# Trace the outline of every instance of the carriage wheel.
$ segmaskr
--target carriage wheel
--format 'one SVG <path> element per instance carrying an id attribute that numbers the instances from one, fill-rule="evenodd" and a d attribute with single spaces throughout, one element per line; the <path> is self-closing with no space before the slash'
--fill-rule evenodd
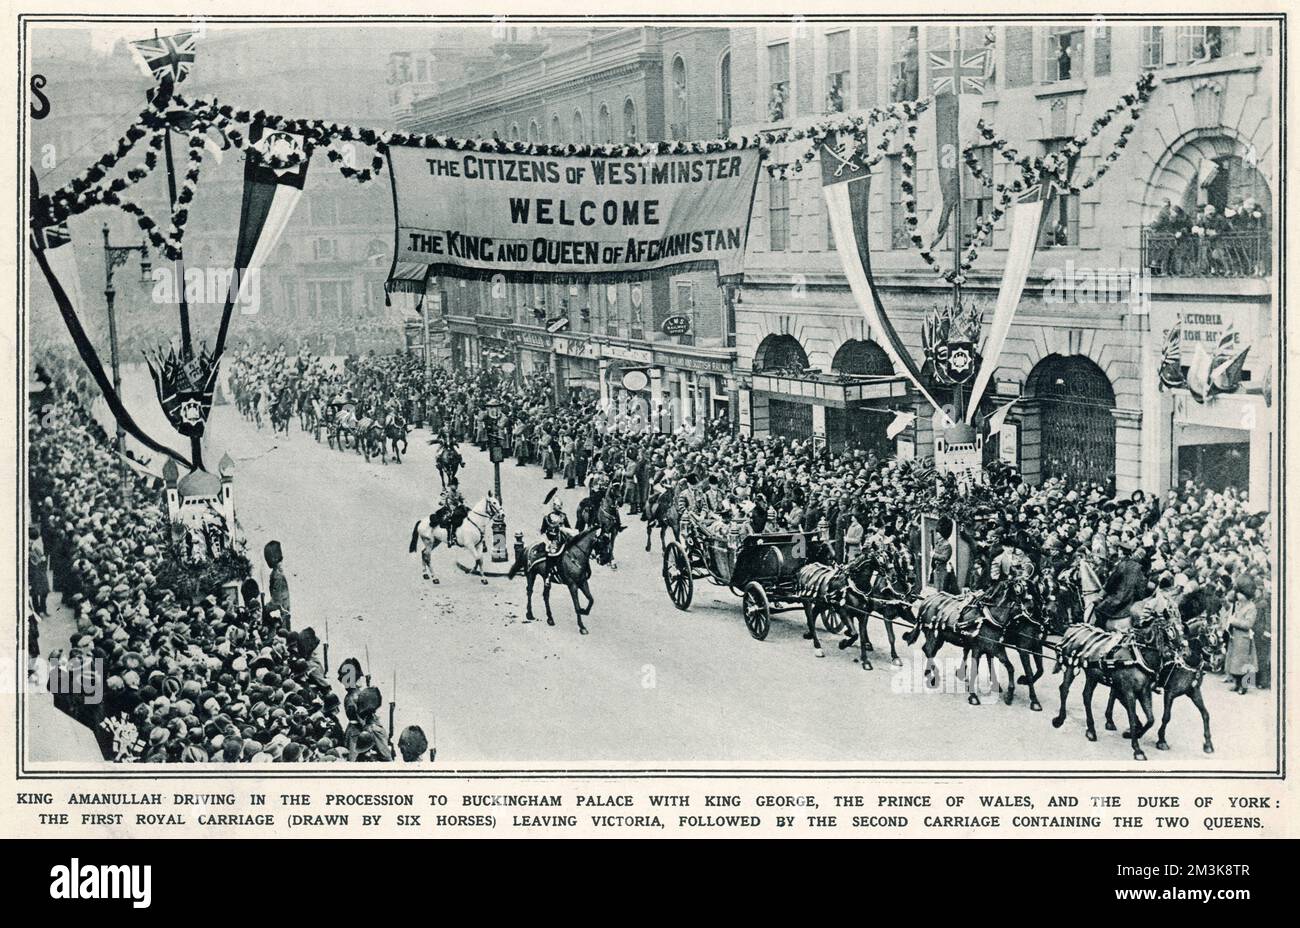
<path id="1" fill-rule="evenodd" d="M 845 621 L 839 610 L 831 606 L 827 605 L 822 607 L 820 617 L 822 626 L 826 632 L 833 634 L 837 634 L 844 630 L 845 626 Z"/>
<path id="2" fill-rule="evenodd" d="M 758 582 L 751 582 L 744 587 L 742 605 L 745 622 L 753 638 L 760 641 L 765 640 L 770 628 L 770 605 L 766 592 Z"/>
<path id="3" fill-rule="evenodd" d="M 688 556 L 680 543 L 674 541 L 668 543 L 663 552 L 663 577 L 666 590 L 675 607 L 683 611 L 689 608 L 693 597 L 693 579 Z"/>

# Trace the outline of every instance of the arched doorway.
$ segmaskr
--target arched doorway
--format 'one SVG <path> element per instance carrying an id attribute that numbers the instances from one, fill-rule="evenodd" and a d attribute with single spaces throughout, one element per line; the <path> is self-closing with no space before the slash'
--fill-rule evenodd
<path id="1" fill-rule="evenodd" d="M 809 367 L 807 355 L 799 341 L 794 336 L 773 334 L 764 338 L 756 350 L 752 369 L 758 372 L 780 372 L 796 374 L 800 373 Z"/>
<path id="2" fill-rule="evenodd" d="M 810 403 L 783 399 L 776 395 L 762 397 L 755 395 L 753 413 L 756 427 L 764 427 L 771 435 L 792 439 L 806 439 L 813 435 L 813 408 Z M 756 350 L 753 365 L 754 372 L 799 376 L 809 367 L 807 354 L 797 339 L 791 335 L 774 335 L 765 337 Z"/>
<path id="3" fill-rule="evenodd" d="M 866 401 L 842 409 L 832 406 L 826 409 L 827 440 L 832 451 L 859 450 L 869 452 L 881 459 L 890 458 L 894 452 L 894 444 L 885 431 L 894 418 L 888 400 L 880 401 Z M 893 365 L 884 349 L 874 341 L 862 339 L 851 339 L 844 342 L 836 352 L 831 365 L 833 373 L 849 377 L 891 377 L 895 373 Z"/>
<path id="4" fill-rule="evenodd" d="M 1116 425 L 1113 413 L 1116 405 L 1114 391 L 1108 377 L 1093 361 L 1081 355 L 1049 355 L 1034 367 L 1026 383 L 1026 444 L 1030 444 L 1033 432 L 1037 432 L 1037 462 L 1026 461 L 1026 476 L 1035 476 L 1031 473 L 1036 462 L 1038 480 L 1060 477 L 1076 482 L 1091 482 L 1105 485 L 1115 477 Z"/>

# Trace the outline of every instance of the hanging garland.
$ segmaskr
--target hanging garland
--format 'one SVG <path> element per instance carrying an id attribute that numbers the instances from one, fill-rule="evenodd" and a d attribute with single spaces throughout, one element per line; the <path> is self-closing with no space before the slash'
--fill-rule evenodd
<path id="1" fill-rule="evenodd" d="M 874 146 L 875 151 L 868 160 L 861 162 L 864 169 L 869 171 L 883 159 L 892 145 L 893 138 L 905 123 L 914 123 L 930 104 L 930 99 L 920 101 L 902 101 L 883 108 L 874 108 L 864 115 L 834 122 L 827 121 L 802 129 L 788 131 L 788 136 L 782 141 L 795 141 L 808 139 L 813 142 L 799 157 L 789 162 L 774 162 L 768 159 L 767 168 L 769 175 L 786 179 L 791 171 L 801 173 L 805 165 L 818 157 L 820 150 L 832 134 L 841 137 L 848 135 L 853 139 L 852 150 L 863 153 L 868 147 L 868 129 L 885 122 L 881 141 Z"/>

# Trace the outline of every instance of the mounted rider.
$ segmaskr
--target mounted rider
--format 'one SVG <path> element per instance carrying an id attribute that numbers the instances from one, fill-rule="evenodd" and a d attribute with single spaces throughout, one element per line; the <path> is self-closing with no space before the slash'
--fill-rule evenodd
<path id="1" fill-rule="evenodd" d="M 456 533 L 469 511 L 459 487 L 458 478 L 452 477 L 442 492 L 440 499 L 440 506 L 431 520 L 431 524 L 443 526 L 447 532 L 447 547 L 457 546 Z"/>
<path id="2" fill-rule="evenodd" d="M 1029 583 L 1034 571 L 1033 562 L 1025 551 L 1024 538 L 1008 529 L 995 537 L 995 546 L 1001 549 L 990 559 L 988 577 L 989 585 L 982 597 L 983 604 L 988 607 L 1002 606 L 1022 600 L 1029 595 Z"/>
<path id="3" fill-rule="evenodd" d="M 547 571 L 557 566 L 559 557 L 562 553 L 566 542 L 571 535 L 571 528 L 568 516 L 564 511 L 562 500 L 556 497 L 557 488 L 552 488 L 544 501 L 550 505 L 543 517 L 540 530 L 546 540 L 546 555 L 548 560 Z"/>

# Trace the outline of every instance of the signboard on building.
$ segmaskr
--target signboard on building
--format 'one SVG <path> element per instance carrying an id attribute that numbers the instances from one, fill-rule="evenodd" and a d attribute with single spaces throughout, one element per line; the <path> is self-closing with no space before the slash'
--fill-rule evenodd
<path id="1" fill-rule="evenodd" d="M 999 458 L 1003 463 L 1019 468 L 1019 424 L 1014 422 L 1006 422 L 998 429 L 998 448 Z"/>
<path id="2" fill-rule="evenodd" d="M 689 333 L 691 329 L 691 320 L 689 316 L 678 314 L 667 317 L 663 321 L 661 327 L 664 334 L 671 337 L 681 336 Z"/>
<path id="3" fill-rule="evenodd" d="M 1224 333 L 1230 329 L 1234 333 L 1236 350 L 1251 348 L 1245 364 L 1246 369 L 1259 369 L 1267 365 L 1270 352 L 1265 345 L 1259 344 L 1259 333 L 1268 323 L 1258 303 L 1207 305 L 1203 307 L 1176 309 L 1166 304 L 1157 303 L 1153 318 L 1153 334 L 1157 334 L 1156 346 L 1162 343 L 1170 328 L 1181 322 L 1181 364 L 1189 367 L 1199 347 L 1213 357 Z"/>
<path id="4" fill-rule="evenodd" d="M 661 366 L 668 366 L 680 369 L 724 375 L 732 373 L 733 361 L 729 358 L 714 358 L 659 351 L 655 351 L 653 357 L 654 363 Z"/>
<path id="5" fill-rule="evenodd" d="M 549 351 L 552 345 L 552 340 L 550 336 L 545 334 L 534 332 L 517 332 L 516 339 L 521 346 L 538 350 Z"/>
<path id="6" fill-rule="evenodd" d="M 577 339 L 561 337 L 555 337 L 553 343 L 554 349 L 557 354 L 591 359 L 598 359 L 601 353 L 599 344 Z"/>
<path id="7" fill-rule="evenodd" d="M 628 348 L 616 345 L 606 345 L 604 349 L 605 356 L 609 358 L 630 361 L 635 363 L 649 365 L 654 363 L 654 351 L 647 349 Z"/>
<path id="8" fill-rule="evenodd" d="M 714 270 L 720 279 L 738 280 L 742 273 L 749 219 L 761 159 L 757 148 L 683 154 L 657 154 L 654 158 L 560 156 L 420 148 L 391 145 L 388 160 L 394 195 L 397 247 L 388 285 L 393 290 L 423 293 L 429 277 L 479 278 L 499 274 L 507 280 L 566 279 L 592 281 L 657 276 L 685 269 Z"/>

